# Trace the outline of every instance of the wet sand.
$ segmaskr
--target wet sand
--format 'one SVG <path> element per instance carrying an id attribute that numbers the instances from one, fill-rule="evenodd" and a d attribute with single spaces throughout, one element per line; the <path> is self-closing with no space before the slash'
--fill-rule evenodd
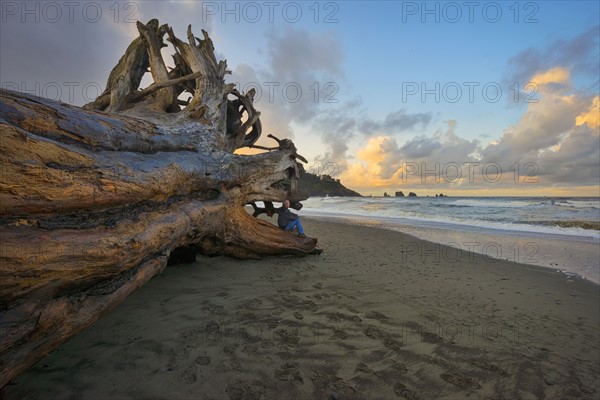
<path id="1" fill-rule="evenodd" d="M 364 226 L 378 227 L 408 234 L 421 239 L 485 255 L 489 260 L 498 259 L 545 267 L 561 271 L 566 274 L 577 275 L 598 284 L 600 283 L 600 240 L 594 237 L 595 231 L 583 231 L 590 236 L 576 236 L 561 234 L 558 230 L 555 234 L 508 230 L 488 229 L 456 224 L 413 221 L 407 219 L 373 218 L 344 215 L 317 215 L 311 212 L 310 217 Z M 409 251 L 420 252 L 422 248 L 416 241 Z M 446 258 L 451 262 L 453 255 L 449 250 Z M 439 256 L 445 255 L 440 251 Z"/>
<path id="2" fill-rule="evenodd" d="M 318 237 L 325 252 L 322 256 L 294 257 L 271 257 L 258 261 L 199 257 L 196 263 L 169 267 L 86 331 L 74 337 L 5 387 L 6 399 L 328 399 L 335 395 L 342 399 L 597 399 L 600 393 L 599 366 L 600 286 L 544 268 L 498 260 L 420 240 L 399 232 L 303 218 L 307 234 Z"/>

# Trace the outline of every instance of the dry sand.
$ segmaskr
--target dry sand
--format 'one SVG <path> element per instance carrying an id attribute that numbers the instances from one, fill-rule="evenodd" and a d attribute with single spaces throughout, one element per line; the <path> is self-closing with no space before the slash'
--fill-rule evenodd
<path id="1" fill-rule="evenodd" d="M 401 233 L 309 219 L 303 221 L 309 235 L 318 237 L 326 251 L 322 256 L 268 258 L 260 261 L 238 261 L 227 258 L 199 258 L 196 264 L 169 267 L 87 331 L 73 338 L 5 387 L 5 397 L 13 399 L 328 399 L 335 395 L 342 399 L 597 399 L 599 395 L 599 286 L 583 280 L 573 280 L 549 269 L 501 261 L 424 242 Z M 415 246 L 421 246 L 426 253 L 413 252 Z"/>

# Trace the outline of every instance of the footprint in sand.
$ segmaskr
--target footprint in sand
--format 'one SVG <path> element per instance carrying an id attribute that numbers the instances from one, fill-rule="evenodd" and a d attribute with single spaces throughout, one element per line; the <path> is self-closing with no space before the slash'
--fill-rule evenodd
<path id="1" fill-rule="evenodd" d="M 317 370 L 313 370 L 311 376 L 311 380 L 313 384 L 314 387 L 318 389 L 324 389 L 329 384 L 329 380 L 326 375 Z"/>
<path id="2" fill-rule="evenodd" d="M 376 374 L 374 370 L 369 367 L 365 364 L 364 363 L 360 363 L 356 365 L 355 372 L 363 372 L 363 373 L 375 375 Z"/>
<path id="3" fill-rule="evenodd" d="M 399 352 L 403 346 L 403 343 L 397 340 L 390 334 L 372 325 L 368 325 L 364 332 L 366 336 L 372 339 L 379 340 L 383 343 L 384 346 L 392 350 Z"/>
<path id="4" fill-rule="evenodd" d="M 269 299 L 275 302 L 282 303 L 282 306 L 289 309 L 300 309 L 305 310 L 316 311 L 318 307 L 316 303 L 310 300 L 306 300 L 299 297 L 295 295 L 284 294 L 281 296 L 272 297 Z"/>
<path id="5" fill-rule="evenodd" d="M 396 383 L 394 387 L 394 391 L 398 396 L 403 397 L 408 400 L 417 400 L 422 399 L 416 393 L 407 388 L 404 384 L 400 383 Z"/>
<path id="6" fill-rule="evenodd" d="M 332 384 L 335 391 L 339 393 L 343 396 L 348 396 L 357 392 L 355 388 L 347 381 L 346 380 L 336 376 L 335 377 L 334 375 Z"/>
<path id="7" fill-rule="evenodd" d="M 344 398 L 344 396 L 349 396 L 357 392 L 355 388 L 346 380 L 337 376 L 332 376 L 328 375 L 314 369 L 311 374 L 311 379 L 313 386 L 317 389 L 324 389 L 333 386 L 334 390 L 341 395 L 339 398 Z"/>
<path id="8" fill-rule="evenodd" d="M 362 319 L 356 315 L 347 315 L 342 313 L 336 312 L 332 313 L 325 313 L 326 317 L 330 320 L 334 322 L 348 321 L 351 322 L 358 323 L 362 322 Z"/>
<path id="9" fill-rule="evenodd" d="M 187 367 L 184 371 L 181 377 L 182 382 L 186 384 L 193 384 L 197 379 L 196 371 L 196 367 L 197 366 L 194 365 Z"/>
<path id="10" fill-rule="evenodd" d="M 249 355 L 253 356 L 257 354 L 258 350 L 255 346 L 253 346 L 247 345 L 242 348 L 241 351 L 246 354 Z"/>
<path id="11" fill-rule="evenodd" d="M 392 359 L 391 361 L 392 363 L 392 368 L 397 371 L 403 374 L 407 373 L 408 370 L 406 365 L 405 364 Z"/>
<path id="12" fill-rule="evenodd" d="M 338 339 L 344 340 L 348 338 L 348 337 L 347 333 L 343 330 L 337 327 L 333 327 L 331 328 L 333 331 L 333 336 Z"/>
<path id="13" fill-rule="evenodd" d="M 497 365 L 484 360 L 470 359 L 472 360 L 469 360 L 471 364 L 476 366 L 482 369 L 497 373 L 504 377 L 509 377 L 511 374 Z"/>
<path id="14" fill-rule="evenodd" d="M 256 400 L 260 399 L 263 395 L 265 391 L 264 386 L 260 381 L 254 381 L 250 382 L 246 381 L 237 380 L 230 383 L 225 390 L 231 400 Z"/>
<path id="15" fill-rule="evenodd" d="M 195 359 L 195 363 L 198 365 L 203 365 L 201 366 L 209 365 L 211 361 L 211 358 L 207 356 L 200 356 Z"/>
<path id="16" fill-rule="evenodd" d="M 288 361 L 274 371 L 274 377 L 281 381 L 288 381 L 293 382 L 301 385 L 304 381 L 300 372 L 298 363 L 293 361 Z"/>
<path id="17" fill-rule="evenodd" d="M 355 308 L 351 306 L 346 306 L 346 309 L 350 312 L 355 314 L 359 314 L 361 312 Z"/>
<path id="18" fill-rule="evenodd" d="M 422 332 L 421 336 L 422 340 L 423 341 L 427 343 L 434 344 L 442 343 L 444 342 L 443 338 L 436 334 L 432 332 Z"/>
<path id="19" fill-rule="evenodd" d="M 440 377 L 447 382 L 459 387 L 462 389 L 480 389 L 481 387 L 479 383 L 475 379 L 471 378 L 464 377 L 455 373 L 447 372 L 448 373 L 441 373 Z"/>
<path id="20" fill-rule="evenodd" d="M 225 345 L 223 348 L 223 353 L 227 355 L 232 355 L 239 346 L 238 342 L 230 345 Z"/>
<path id="21" fill-rule="evenodd" d="M 387 316 L 379 312 L 375 311 L 370 311 L 366 316 L 367 318 L 374 319 L 380 322 L 381 323 L 387 324 L 391 324 L 391 319 Z"/>
<path id="22" fill-rule="evenodd" d="M 279 337 L 282 342 L 283 346 L 294 346 L 294 347 L 298 345 L 300 341 L 300 336 L 299 336 L 297 331 L 282 329 L 280 329 L 276 331 L 277 336 Z"/>

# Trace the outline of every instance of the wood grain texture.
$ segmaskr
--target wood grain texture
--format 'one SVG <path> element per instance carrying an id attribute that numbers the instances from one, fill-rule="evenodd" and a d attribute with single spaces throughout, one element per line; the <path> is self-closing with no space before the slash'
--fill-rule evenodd
<path id="1" fill-rule="evenodd" d="M 14 376 L 109 311 L 132 292 L 164 269 L 173 250 L 181 248 L 196 248 L 203 254 L 250 258 L 279 254 L 301 255 L 320 252 L 315 238 L 301 238 L 247 214 L 243 206 L 257 201 L 278 202 L 288 198 L 298 201 L 308 197 L 293 190 L 302 166 L 296 160 L 303 160 L 290 140 L 278 140 L 272 151 L 250 156 L 232 154 L 239 147 L 253 145 L 261 134 L 260 114 L 252 104 L 254 93 L 243 94 L 223 82 L 227 63 L 215 59 L 213 45 L 205 31 L 199 40 L 188 28 L 188 44 L 176 38 L 171 28 L 152 19 L 148 24 L 138 23 L 139 34 L 110 74 L 104 94 L 82 108 L 7 90 L 0 91 L 0 334 L 0 388 L 10 381 Z M 176 68 L 168 72 L 161 55 L 164 34 L 175 48 Z M 148 67 L 151 71 L 155 85 L 139 92 L 139 84 Z M 190 101 L 177 100 L 184 91 L 192 96 Z"/>

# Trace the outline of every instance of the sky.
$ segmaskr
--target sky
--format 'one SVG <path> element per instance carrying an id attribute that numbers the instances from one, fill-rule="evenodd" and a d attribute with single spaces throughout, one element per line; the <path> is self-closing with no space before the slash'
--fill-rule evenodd
<path id="1" fill-rule="evenodd" d="M 330 175 L 364 195 L 414 191 L 420 195 L 443 194 L 469 196 L 483 195 L 600 196 L 600 44 L 600 10 L 598 1 L 504 1 L 490 2 L 336 1 L 258 2 L 216 1 L 4 1 L 0 1 L 0 83 L 3 88 L 24 91 L 78 105 L 93 100 L 104 88 L 109 72 L 138 33 L 134 21 L 155 18 L 172 26 L 179 37 L 184 36 L 189 23 L 198 37 L 204 28 L 213 38 L 218 58 L 226 59 L 231 72 L 226 81 L 237 83 L 242 90 L 256 89 L 255 106 L 261 113 L 264 135 L 257 144 L 273 146 L 267 134 L 290 138 L 309 162 L 305 167 L 310 172 Z"/>

